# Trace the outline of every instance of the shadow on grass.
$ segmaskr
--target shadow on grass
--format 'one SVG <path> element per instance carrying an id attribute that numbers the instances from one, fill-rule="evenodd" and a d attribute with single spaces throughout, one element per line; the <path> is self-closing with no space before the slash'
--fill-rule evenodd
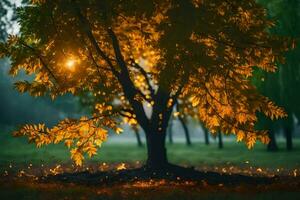
<path id="1" fill-rule="evenodd" d="M 53 182 L 51 181 L 59 182 L 72 183 L 88 185 L 111 185 L 136 181 L 147 181 L 155 179 L 160 180 L 177 181 L 175 180 L 187 181 L 204 182 L 208 184 L 215 185 L 220 184 L 231 185 L 248 184 L 252 185 L 263 184 L 270 184 L 276 182 L 278 178 L 276 177 L 255 177 L 236 174 L 223 174 L 215 172 L 204 172 L 198 171 L 193 168 L 187 168 L 175 165 L 169 164 L 166 167 L 158 169 L 153 169 L 145 167 L 146 166 L 135 169 L 129 169 L 117 171 L 110 171 L 91 173 L 87 171 L 86 172 L 68 173 L 64 173 L 56 175 L 52 175 L 44 177 L 42 177 L 42 181 L 47 182 Z"/>

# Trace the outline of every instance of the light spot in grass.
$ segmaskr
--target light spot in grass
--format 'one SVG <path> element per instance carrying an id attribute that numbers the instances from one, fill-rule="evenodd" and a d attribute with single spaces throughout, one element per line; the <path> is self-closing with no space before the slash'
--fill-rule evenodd
<path id="1" fill-rule="evenodd" d="M 26 174 L 24 170 L 20 170 L 18 174 L 18 177 L 21 177 L 25 175 Z"/>
<path id="2" fill-rule="evenodd" d="M 263 170 L 261 168 L 257 168 L 256 172 L 257 171 L 258 172 L 262 172 Z"/>
<path id="3" fill-rule="evenodd" d="M 121 163 L 117 166 L 116 170 L 117 168 L 117 171 L 124 170 L 126 169 L 126 167 L 125 163 Z"/>
<path id="4" fill-rule="evenodd" d="M 55 168 L 51 169 L 49 169 L 50 173 L 54 175 L 56 175 L 62 172 L 62 170 L 61 165 L 57 165 Z"/>
<path id="5" fill-rule="evenodd" d="M 296 168 L 293 172 L 293 176 L 296 177 L 297 177 L 297 170 Z"/>

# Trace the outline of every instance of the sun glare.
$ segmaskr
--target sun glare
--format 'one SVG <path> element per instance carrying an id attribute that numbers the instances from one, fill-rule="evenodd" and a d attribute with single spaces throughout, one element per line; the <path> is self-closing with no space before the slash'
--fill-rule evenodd
<path id="1" fill-rule="evenodd" d="M 68 70 L 73 71 L 75 70 L 75 66 L 77 62 L 75 61 L 77 60 L 72 59 L 68 59 L 65 64 L 65 65 Z"/>

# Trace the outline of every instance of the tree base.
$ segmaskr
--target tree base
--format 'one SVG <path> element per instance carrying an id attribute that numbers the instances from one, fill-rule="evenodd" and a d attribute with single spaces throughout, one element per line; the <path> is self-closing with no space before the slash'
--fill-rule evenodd
<path id="1" fill-rule="evenodd" d="M 162 179 L 172 181 L 191 181 L 200 182 L 204 181 L 209 184 L 213 185 L 222 184 L 230 185 L 247 184 L 253 185 L 262 184 L 270 184 L 276 182 L 276 177 L 272 178 L 264 177 L 253 177 L 235 174 L 222 174 L 214 172 L 204 172 L 198 171 L 193 168 L 187 168 L 175 165 L 169 164 L 163 168 L 159 169 L 150 167 L 146 165 L 140 168 L 134 169 L 129 169 L 118 171 L 112 171 L 92 173 L 88 172 L 70 173 L 66 173 L 44 177 L 42 179 L 43 181 L 48 182 L 60 182 L 81 184 L 90 185 L 110 185 L 122 183 L 126 182 L 143 181 L 151 180 L 155 179 L 157 180 Z"/>

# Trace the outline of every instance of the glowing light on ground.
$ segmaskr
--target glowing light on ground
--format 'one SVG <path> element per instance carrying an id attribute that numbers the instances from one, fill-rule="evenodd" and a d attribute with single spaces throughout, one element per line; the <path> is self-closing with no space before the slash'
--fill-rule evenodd
<path id="1" fill-rule="evenodd" d="M 126 164 L 125 163 L 121 163 L 117 166 L 116 170 L 117 168 L 117 171 L 124 170 L 126 169 Z"/>

